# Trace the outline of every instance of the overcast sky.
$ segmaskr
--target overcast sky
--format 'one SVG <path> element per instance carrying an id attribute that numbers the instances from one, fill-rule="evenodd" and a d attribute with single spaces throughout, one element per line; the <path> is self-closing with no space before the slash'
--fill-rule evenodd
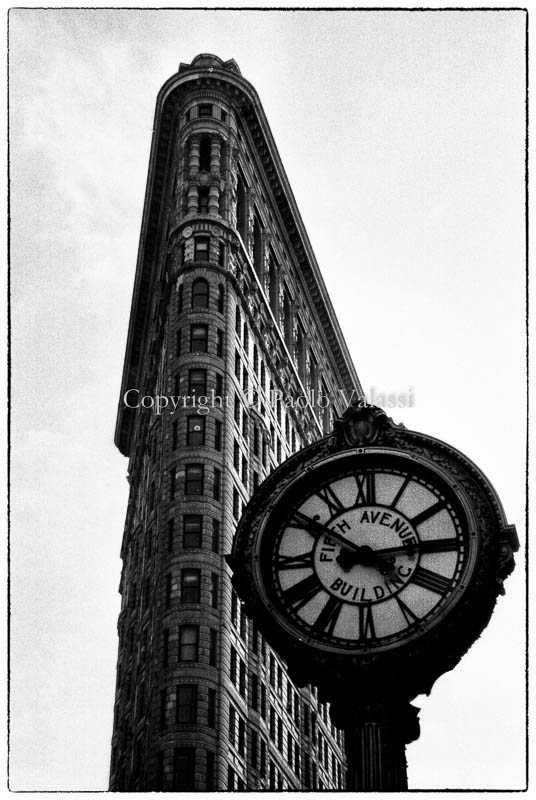
<path id="1" fill-rule="evenodd" d="M 524 544 L 524 430 L 525 426 L 524 329 L 524 16 L 523 12 L 269 11 L 17 10 L 11 12 L 10 77 L 13 362 L 12 671 L 12 789 L 99 790 L 107 788 L 117 647 L 116 624 L 119 608 L 120 547 L 127 500 L 126 461 L 114 447 L 113 441 L 157 91 L 168 77 L 202 51 L 233 59 L 258 91 L 363 387 L 369 392 L 413 392 L 414 408 L 390 410 L 395 421 L 448 441 L 475 461 L 492 481 Z M 439 679 L 430 697 L 420 699 L 421 738 L 407 749 L 410 788 L 518 789 L 524 786 L 524 569 L 521 555 L 487 630 L 455 670 Z"/>

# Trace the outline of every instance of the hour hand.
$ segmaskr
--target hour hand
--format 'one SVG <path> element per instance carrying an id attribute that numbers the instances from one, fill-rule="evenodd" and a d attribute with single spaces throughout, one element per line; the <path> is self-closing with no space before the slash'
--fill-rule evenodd
<path id="1" fill-rule="evenodd" d="M 380 569 L 381 574 L 386 574 L 390 572 L 395 568 L 392 560 L 383 558 L 375 553 L 367 544 L 362 546 L 355 546 L 350 550 L 345 547 L 342 548 L 336 560 L 343 569 L 348 570 L 354 565 L 359 564 L 366 566 L 374 566 Z"/>

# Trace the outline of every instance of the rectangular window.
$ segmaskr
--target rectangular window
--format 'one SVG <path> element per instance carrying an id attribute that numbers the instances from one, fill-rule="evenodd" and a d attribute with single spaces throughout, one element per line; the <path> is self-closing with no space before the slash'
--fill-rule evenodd
<path id="1" fill-rule="evenodd" d="M 221 494 L 221 472 L 218 468 L 214 468 L 213 498 L 219 502 Z"/>
<path id="2" fill-rule="evenodd" d="M 251 741 L 250 756 L 251 764 L 252 768 L 256 770 L 258 767 L 258 734 L 256 731 L 252 731 L 251 736 Z"/>
<path id="3" fill-rule="evenodd" d="M 215 375 L 215 394 L 217 397 L 221 397 L 223 393 L 223 377 L 221 374 L 217 373 Z"/>
<path id="4" fill-rule="evenodd" d="M 255 470 L 253 470 L 253 491 L 255 492 L 259 486 L 260 484 L 260 478 L 259 473 Z"/>
<path id="5" fill-rule="evenodd" d="M 201 464 L 187 464 L 185 470 L 185 495 L 199 495 L 203 494 L 204 488 L 204 466 Z"/>
<path id="6" fill-rule="evenodd" d="M 165 628 L 162 633 L 162 663 L 163 667 L 167 667 L 169 663 L 169 629 Z"/>
<path id="7" fill-rule="evenodd" d="M 212 519 L 212 551 L 215 553 L 219 553 L 220 547 L 220 521 L 217 519 Z"/>
<path id="8" fill-rule="evenodd" d="M 194 261 L 209 261 L 209 237 L 196 237 L 194 241 Z"/>
<path id="9" fill-rule="evenodd" d="M 200 569 L 183 569 L 181 573 L 181 599 L 182 603 L 200 603 L 200 580 L 201 574 Z"/>
<path id="10" fill-rule="evenodd" d="M 213 106 L 210 104 L 200 104 L 198 107 L 198 116 L 201 117 L 210 117 L 212 116 L 212 112 Z"/>
<path id="11" fill-rule="evenodd" d="M 197 685 L 184 684 L 176 687 L 177 702 L 176 707 L 176 723 L 189 723 L 196 722 L 197 718 Z"/>
<path id="12" fill-rule="evenodd" d="M 170 500 L 174 500 L 176 491 L 176 469 L 174 466 L 170 471 Z"/>
<path id="13" fill-rule="evenodd" d="M 236 733 L 236 711 L 234 707 L 230 704 L 229 713 L 229 738 L 232 744 L 235 745 Z"/>
<path id="14" fill-rule="evenodd" d="M 236 648 L 231 644 L 230 655 L 230 678 L 233 685 L 237 685 L 237 662 L 238 660 Z"/>
<path id="15" fill-rule="evenodd" d="M 172 552 L 174 543 L 174 520 L 170 519 L 168 522 L 168 526 L 167 535 L 168 533 L 167 544 L 168 552 Z"/>
<path id="16" fill-rule="evenodd" d="M 171 605 L 171 588 L 172 590 L 171 574 L 167 573 L 165 580 L 165 605 L 166 609 L 169 609 Z"/>
<path id="17" fill-rule="evenodd" d="M 242 420 L 242 432 L 243 435 L 247 440 L 248 436 L 248 425 L 249 421 L 248 416 L 246 411 L 243 411 Z"/>
<path id="18" fill-rule="evenodd" d="M 183 515 L 183 548 L 202 548 L 202 515 Z"/>
<path id="19" fill-rule="evenodd" d="M 231 589 L 231 619 L 232 623 L 236 626 L 238 621 L 238 597 L 234 589 Z"/>
<path id="20" fill-rule="evenodd" d="M 289 731 L 287 734 L 287 762 L 292 769 L 293 763 L 293 740 Z"/>
<path id="21" fill-rule="evenodd" d="M 238 380 L 240 380 L 241 370 L 241 361 L 240 356 L 238 352 L 235 352 L 235 363 L 234 368 L 235 376 L 236 376 Z"/>
<path id="22" fill-rule="evenodd" d="M 233 769 L 230 765 L 228 765 L 227 776 L 227 788 L 230 792 L 235 790 L 235 773 Z"/>
<path id="23" fill-rule="evenodd" d="M 182 329 L 178 329 L 177 331 L 176 342 L 176 355 L 177 357 L 181 355 L 182 349 Z"/>
<path id="24" fill-rule="evenodd" d="M 179 627 L 179 661 L 198 661 L 199 637 L 199 626 L 195 625 L 183 625 Z"/>
<path id="25" fill-rule="evenodd" d="M 222 422 L 219 420 L 215 420 L 214 426 L 214 447 L 216 451 L 221 451 L 222 445 Z"/>
<path id="26" fill-rule="evenodd" d="M 233 516 L 237 521 L 240 517 L 240 497 L 238 492 L 236 488 L 233 488 Z"/>
<path id="27" fill-rule="evenodd" d="M 240 424 L 241 412 L 241 406 L 238 394 L 235 394 L 234 407 L 234 420 L 237 424 L 238 425 Z"/>
<path id="28" fill-rule="evenodd" d="M 187 416 L 187 446 L 202 446 L 205 442 L 205 417 L 197 414 L 192 416 Z"/>
<path id="29" fill-rule="evenodd" d="M 218 632 L 214 629 L 210 629 L 209 638 L 209 656 L 208 654 L 209 665 L 215 667 L 217 666 L 217 650 Z"/>
<path id="30" fill-rule="evenodd" d="M 242 459 L 242 481 L 243 485 L 247 488 L 248 482 L 248 464 L 247 460 L 244 456 Z"/>
<path id="31" fill-rule="evenodd" d="M 257 425 L 254 425 L 253 430 L 253 454 L 257 456 L 259 455 L 259 429 Z"/>
<path id="32" fill-rule="evenodd" d="M 263 683 L 261 683 L 260 690 L 260 713 L 262 718 L 266 720 L 266 706 L 267 708 L 266 699 L 266 685 Z"/>
<path id="33" fill-rule="evenodd" d="M 240 658 L 239 671 L 239 692 L 243 698 L 246 696 L 246 669 L 245 662 Z"/>
<path id="34" fill-rule="evenodd" d="M 215 756 L 214 752 L 207 750 L 206 753 L 206 790 L 209 791 L 213 790 L 215 787 Z"/>
<path id="35" fill-rule="evenodd" d="M 175 420 L 172 425 L 172 448 L 174 451 L 177 447 L 178 441 L 178 422 L 179 421 Z"/>
<path id="36" fill-rule="evenodd" d="M 224 333 L 222 329 L 217 329 L 217 340 L 216 353 L 217 357 L 221 358 L 223 357 L 224 343 Z"/>
<path id="37" fill-rule="evenodd" d="M 259 772 L 263 777 L 266 773 L 266 743 L 264 739 L 261 739 L 260 746 L 260 757 Z"/>
<path id="38" fill-rule="evenodd" d="M 246 728 L 244 719 L 239 715 L 238 724 L 238 751 L 241 756 L 245 755 Z"/>
<path id="39" fill-rule="evenodd" d="M 207 371 L 204 369 L 190 369 L 188 375 L 188 393 L 190 396 L 195 394 L 197 396 L 206 396 L 207 390 Z"/>
<path id="40" fill-rule="evenodd" d="M 240 457 L 239 443 L 235 440 L 234 444 L 233 453 L 233 464 L 234 468 L 237 472 L 239 471 Z"/>
<path id="41" fill-rule="evenodd" d="M 213 728 L 215 727 L 216 713 L 216 690 L 208 688 L 207 711 L 207 726 Z"/>
<path id="42" fill-rule="evenodd" d="M 190 352 L 195 353 L 206 353 L 208 348 L 208 325 L 190 325 Z"/>
<path id="43" fill-rule="evenodd" d="M 173 776 L 173 790 L 193 790 L 195 787 L 195 748 L 176 748 L 174 751 Z"/>
<path id="44" fill-rule="evenodd" d="M 211 576 L 210 601 L 211 606 L 214 608 L 218 608 L 219 592 L 219 577 L 217 573 L 212 573 Z"/>
<path id="45" fill-rule="evenodd" d="M 250 705 L 253 710 L 258 711 L 258 675 L 254 673 L 251 674 L 250 695 Z"/>
<path id="46" fill-rule="evenodd" d="M 164 728 L 166 724 L 166 691 L 164 688 L 160 693 L 160 728 Z"/>

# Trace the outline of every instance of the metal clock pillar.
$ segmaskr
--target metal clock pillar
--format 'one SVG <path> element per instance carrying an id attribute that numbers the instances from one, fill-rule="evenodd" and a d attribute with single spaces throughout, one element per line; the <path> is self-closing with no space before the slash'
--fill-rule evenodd
<path id="1" fill-rule="evenodd" d="M 403 791 L 408 789 L 405 746 L 419 737 L 418 709 L 413 706 L 390 700 L 382 704 L 375 703 L 364 706 L 351 707 L 332 704 L 331 717 L 335 725 L 344 729 L 347 763 L 347 791 Z"/>

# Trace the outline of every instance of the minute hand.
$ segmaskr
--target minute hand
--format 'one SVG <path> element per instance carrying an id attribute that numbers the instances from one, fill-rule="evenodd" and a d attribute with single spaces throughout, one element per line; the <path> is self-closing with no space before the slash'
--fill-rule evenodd
<path id="1" fill-rule="evenodd" d="M 300 512 L 295 512 L 290 522 L 292 526 L 307 530 L 312 535 L 317 538 L 321 535 L 323 535 L 335 540 L 346 548 L 359 553 L 360 546 L 349 541 L 340 534 L 330 529 L 326 526 L 310 517 Z"/>

